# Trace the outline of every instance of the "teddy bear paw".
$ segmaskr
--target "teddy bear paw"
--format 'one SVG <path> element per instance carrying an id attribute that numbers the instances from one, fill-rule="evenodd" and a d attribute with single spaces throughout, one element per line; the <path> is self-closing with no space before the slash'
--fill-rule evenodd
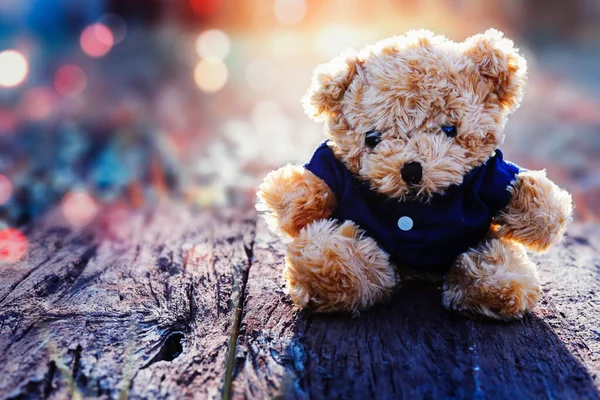
<path id="1" fill-rule="evenodd" d="M 360 229 L 350 220 L 340 224 L 331 220 L 318 220 L 302 229 L 299 235 L 288 247 L 284 277 L 287 282 L 289 295 L 297 306 L 320 312 L 345 311 L 355 313 L 389 297 L 397 283 L 397 275 L 394 268 L 389 262 L 388 255 L 380 249 L 372 238 L 365 237 Z"/>
<path id="2" fill-rule="evenodd" d="M 533 308 L 539 299 L 541 292 L 540 283 L 535 265 L 529 258 L 522 246 L 504 239 L 494 238 L 485 242 L 475 249 L 470 250 L 462 254 L 446 276 L 443 288 L 443 302 L 445 307 L 470 315 L 478 315 L 496 319 L 505 320 L 518 319 Z"/>

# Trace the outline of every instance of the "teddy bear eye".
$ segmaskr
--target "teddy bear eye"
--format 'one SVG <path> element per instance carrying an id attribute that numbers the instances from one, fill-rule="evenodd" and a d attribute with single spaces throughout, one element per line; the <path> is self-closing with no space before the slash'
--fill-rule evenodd
<path id="1" fill-rule="evenodd" d="M 367 132 L 365 138 L 365 144 L 370 147 L 373 148 L 378 145 L 381 141 L 381 134 L 379 131 L 375 130 L 370 130 L 372 131 Z"/>
<path id="2" fill-rule="evenodd" d="M 444 133 L 449 137 L 453 138 L 454 137 L 457 135 L 457 131 L 456 126 L 451 126 L 447 125 L 449 126 L 442 126 L 441 128 Z"/>

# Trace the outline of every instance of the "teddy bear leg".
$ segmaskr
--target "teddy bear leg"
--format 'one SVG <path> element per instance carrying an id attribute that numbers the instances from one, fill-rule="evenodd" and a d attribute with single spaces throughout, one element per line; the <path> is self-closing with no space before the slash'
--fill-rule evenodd
<path id="1" fill-rule="evenodd" d="M 341 223 L 331 220 L 322 219 L 311 223 L 301 230 L 299 234 L 288 247 L 284 275 L 287 282 L 289 295 L 297 306 L 321 312 L 328 311 L 348 311 L 355 313 L 389 297 L 397 283 L 397 277 L 394 267 L 390 264 L 388 256 L 372 238 L 366 237 L 357 225 L 350 221 Z"/>
<path id="2" fill-rule="evenodd" d="M 536 304 L 541 294 L 540 283 L 535 264 L 530 260 L 522 245 L 499 238 L 490 238 L 477 247 L 460 255 L 445 277 L 443 288 L 443 303 L 446 308 L 455 310 L 472 315 L 481 315 L 496 319 L 507 320 L 520 318 Z"/>

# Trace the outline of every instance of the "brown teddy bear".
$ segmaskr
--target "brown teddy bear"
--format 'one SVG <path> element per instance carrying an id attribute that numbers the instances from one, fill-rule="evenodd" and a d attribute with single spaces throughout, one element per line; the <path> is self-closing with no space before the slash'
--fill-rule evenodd
<path id="1" fill-rule="evenodd" d="M 561 238 L 572 213 L 571 196 L 548 179 L 543 171 L 528 171 L 504 160 L 500 150 L 506 118 L 519 106 L 526 74 L 526 61 L 500 31 L 491 29 L 458 44 L 425 30 L 385 39 L 358 52 L 350 50 L 316 69 L 312 84 L 303 102 L 311 118 L 325 122 L 328 137 L 305 166 L 288 165 L 270 173 L 259 188 L 258 210 L 266 211 L 276 231 L 290 237 L 284 273 L 290 296 L 297 305 L 319 311 L 349 311 L 355 313 L 389 297 L 400 282 L 416 274 L 443 276 L 443 306 L 469 314 L 501 319 L 519 318 L 535 305 L 541 293 L 536 267 L 524 250 L 544 251 Z"/>

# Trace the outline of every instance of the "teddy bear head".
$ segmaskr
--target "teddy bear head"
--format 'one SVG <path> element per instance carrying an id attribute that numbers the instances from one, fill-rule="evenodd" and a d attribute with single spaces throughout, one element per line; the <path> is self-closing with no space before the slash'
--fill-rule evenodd
<path id="1" fill-rule="evenodd" d="M 427 200 L 437 193 L 443 193 L 450 185 L 462 183 L 464 176 L 475 167 L 486 162 L 502 142 L 506 119 L 519 105 L 526 73 L 526 62 L 513 45 L 500 31 L 491 29 L 484 33 L 473 36 L 460 44 L 423 29 L 383 40 L 360 51 L 347 50 L 338 57 L 316 69 L 311 86 L 303 101 L 307 113 L 317 121 L 325 121 L 328 135 L 335 154 L 360 179 L 368 182 L 373 190 L 393 198 Z"/>

